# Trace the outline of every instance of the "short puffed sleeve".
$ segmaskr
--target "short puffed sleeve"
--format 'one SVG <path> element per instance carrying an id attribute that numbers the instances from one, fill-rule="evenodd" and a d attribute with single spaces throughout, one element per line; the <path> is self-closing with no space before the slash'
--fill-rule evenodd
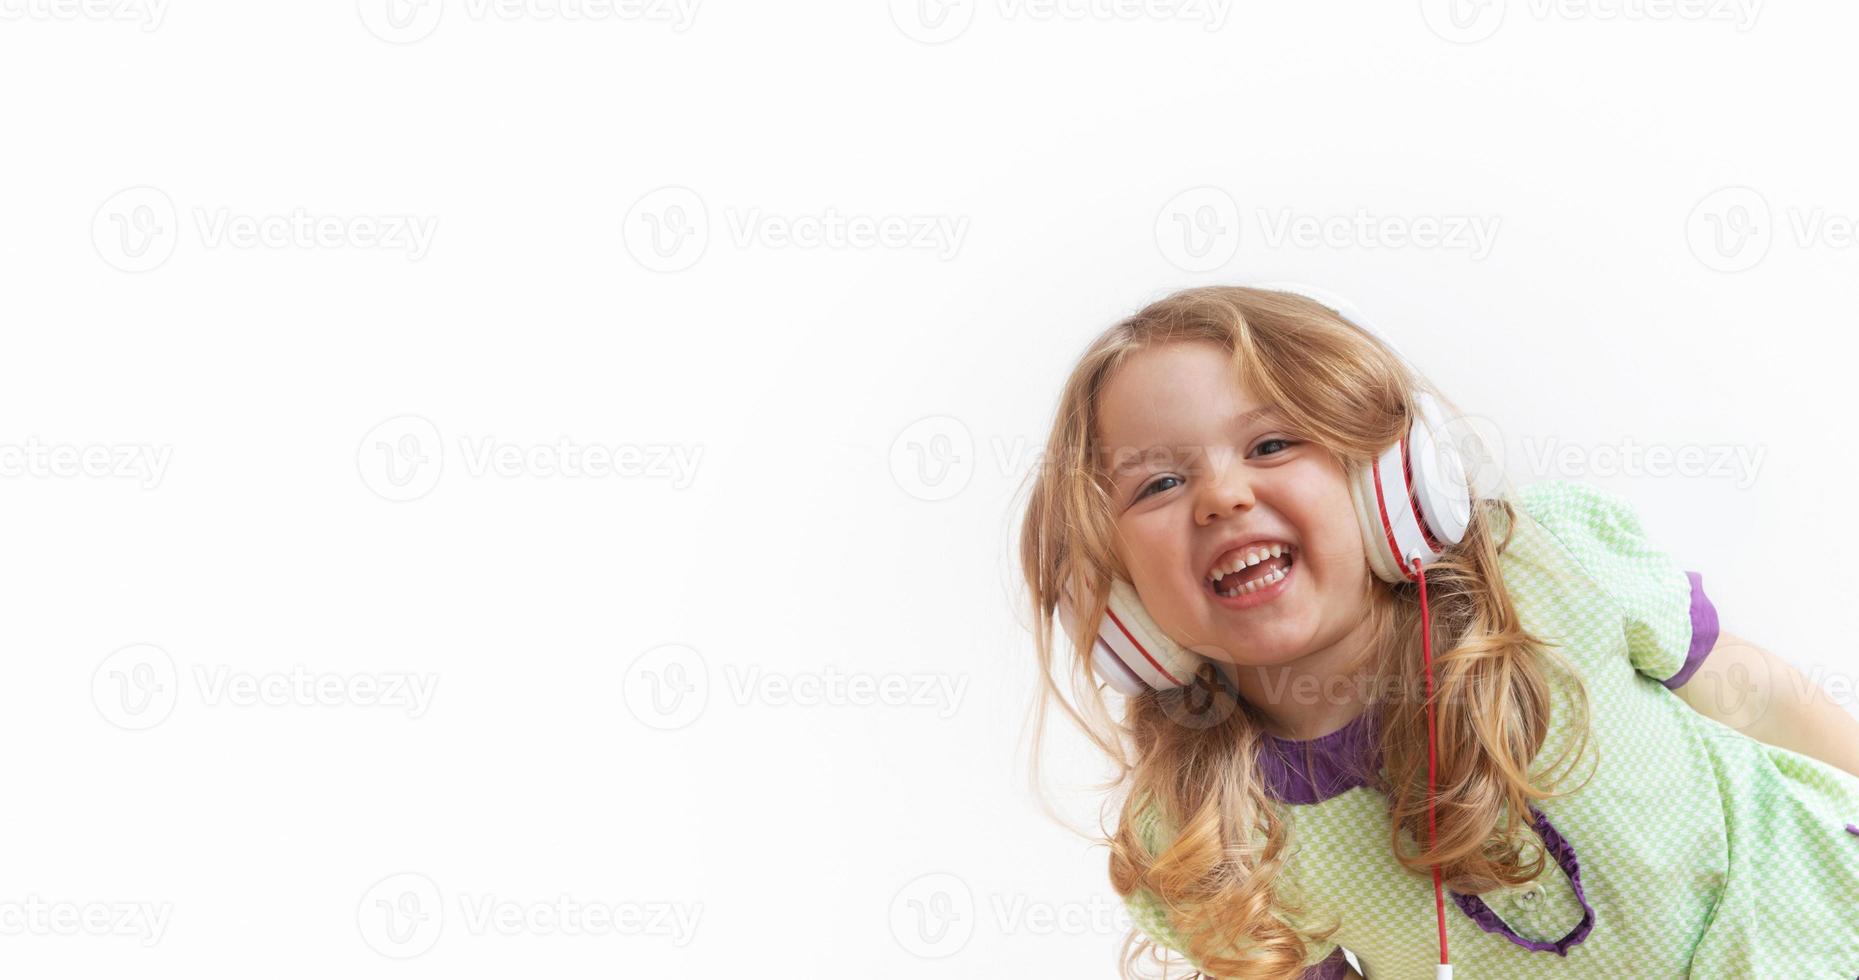
<path id="1" fill-rule="evenodd" d="M 1578 481 L 1552 479 L 1527 486 L 1519 493 L 1522 510 L 1551 533 L 1578 567 L 1613 603 L 1604 615 L 1617 619 L 1633 668 L 1674 690 L 1691 678 L 1716 643 L 1720 628 L 1715 606 L 1705 594 L 1700 573 L 1685 570 L 1667 553 L 1647 538 L 1633 505 L 1613 492 Z"/>

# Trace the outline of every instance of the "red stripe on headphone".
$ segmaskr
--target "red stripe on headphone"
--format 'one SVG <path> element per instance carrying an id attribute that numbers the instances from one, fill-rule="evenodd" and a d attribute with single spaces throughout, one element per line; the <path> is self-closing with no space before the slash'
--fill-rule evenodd
<path id="1" fill-rule="evenodd" d="M 1154 668 L 1178 687 L 1186 685 L 1155 660 L 1116 615 L 1113 610 L 1107 607 L 1106 614 L 1130 642 Z"/>
<path id="2" fill-rule="evenodd" d="M 1401 565 L 1404 558 L 1392 531 L 1391 522 L 1388 517 L 1378 462 L 1372 466 L 1372 470 L 1380 519 L 1389 548 L 1394 556 L 1397 565 Z M 1406 441 L 1404 437 L 1401 441 L 1401 454 L 1403 461 L 1405 477 Z M 1411 581 L 1415 577 L 1403 564 L 1402 569 L 1403 575 Z M 1412 504 L 1410 496 L 1410 509 Z"/>
<path id="3" fill-rule="evenodd" d="M 1410 461 L 1405 449 L 1405 440 L 1403 440 L 1402 462 L 1404 479 L 1408 487 L 1410 508 L 1414 512 L 1416 520 L 1425 541 L 1434 551 L 1444 551 L 1437 539 L 1431 533 L 1427 522 L 1423 517 L 1414 495 Z"/>

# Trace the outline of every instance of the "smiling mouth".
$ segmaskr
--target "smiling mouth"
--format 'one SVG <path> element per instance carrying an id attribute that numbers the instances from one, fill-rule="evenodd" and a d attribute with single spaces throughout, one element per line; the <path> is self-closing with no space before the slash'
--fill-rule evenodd
<path id="1" fill-rule="evenodd" d="M 1265 560 L 1213 580 L 1207 580 L 1207 587 L 1215 594 L 1224 598 L 1235 598 L 1272 586 L 1286 577 L 1295 561 L 1295 555 L 1289 552 L 1279 556 Z"/>

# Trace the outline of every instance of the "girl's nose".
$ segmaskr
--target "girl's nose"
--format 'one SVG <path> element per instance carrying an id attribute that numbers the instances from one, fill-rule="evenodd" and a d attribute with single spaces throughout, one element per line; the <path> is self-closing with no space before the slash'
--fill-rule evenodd
<path id="1" fill-rule="evenodd" d="M 1199 501 L 1197 510 L 1200 521 L 1204 523 L 1241 509 L 1250 509 L 1255 501 L 1251 480 L 1244 467 L 1235 462 L 1229 461 L 1213 467 L 1203 498 Z"/>

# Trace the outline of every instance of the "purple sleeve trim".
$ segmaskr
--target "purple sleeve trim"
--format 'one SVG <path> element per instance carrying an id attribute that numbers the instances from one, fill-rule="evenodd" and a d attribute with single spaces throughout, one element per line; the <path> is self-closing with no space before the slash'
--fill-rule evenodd
<path id="1" fill-rule="evenodd" d="M 1586 898 L 1580 878 L 1580 870 L 1573 847 L 1551 825 L 1546 815 L 1531 806 L 1530 811 L 1534 816 L 1534 825 L 1546 848 L 1567 876 L 1584 911 L 1583 919 L 1563 938 L 1554 942 L 1535 941 L 1520 936 L 1506 924 L 1478 897 L 1451 893 L 1454 903 L 1484 930 L 1501 935 L 1516 945 L 1532 951 L 1552 952 L 1565 957 L 1569 948 L 1585 940 L 1593 927 L 1595 915 Z"/>
<path id="2" fill-rule="evenodd" d="M 1344 980 L 1348 975 L 1349 967 L 1342 948 L 1338 947 L 1330 956 L 1320 963 L 1304 970 L 1299 980 Z"/>
<path id="3" fill-rule="evenodd" d="M 1846 831 L 1856 836 L 1859 836 L 1859 825 L 1851 824 L 1847 824 L 1845 828 Z"/>
<path id="4" fill-rule="evenodd" d="M 1703 590 L 1700 573 L 1686 571 L 1691 587 L 1690 615 L 1692 624 L 1692 636 L 1685 663 L 1677 673 L 1662 683 L 1669 689 L 1675 689 L 1685 684 L 1702 664 L 1716 643 L 1720 632 L 1717 611 Z"/>

